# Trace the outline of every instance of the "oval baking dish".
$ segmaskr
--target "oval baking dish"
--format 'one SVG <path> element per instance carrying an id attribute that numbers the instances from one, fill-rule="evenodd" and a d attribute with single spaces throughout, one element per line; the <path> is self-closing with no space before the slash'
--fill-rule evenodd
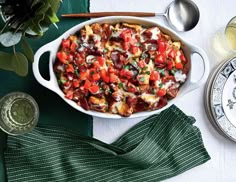
<path id="1" fill-rule="evenodd" d="M 138 24 L 144 27 L 159 27 L 162 32 L 170 36 L 172 40 L 181 42 L 182 47 L 181 47 L 186 57 L 189 61 L 189 71 L 186 82 L 181 86 L 177 97 L 172 99 L 168 101 L 167 105 L 157 110 L 137 112 L 130 115 L 129 118 L 139 117 L 151 115 L 159 112 L 173 104 L 181 97 L 185 94 L 197 88 L 206 81 L 209 73 L 209 62 L 207 57 L 203 50 L 198 47 L 187 42 L 170 29 L 162 25 L 160 25 L 154 21 L 141 18 L 131 17 L 105 17 L 87 21 L 73 27 L 67 31 L 57 39 L 45 45 L 38 50 L 35 55 L 34 59 L 33 68 L 33 72 L 36 79 L 39 83 L 58 94 L 63 100 L 76 109 L 87 114 L 99 117 L 108 118 L 119 118 L 123 117 L 117 114 L 105 113 L 89 110 L 85 110 L 75 102 L 66 98 L 65 99 L 65 95 L 59 86 L 57 78 L 53 68 L 54 63 L 56 60 L 56 55 L 60 47 L 62 40 L 67 38 L 71 35 L 76 33 L 86 25 L 90 25 L 94 23 L 100 23 L 98 24 L 107 23 L 112 24 L 121 23 Z M 50 52 L 49 64 L 50 80 L 45 80 L 41 75 L 39 71 L 39 60 L 42 54 L 46 52 Z M 195 52 L 200 55 L 202 59 L 200 60 L 202 61 L 201 68 L 197 67 L 192 67 L 192 57 Z M 196 73 L 196 69 L 201 76 L 196 82 L 192 77 L 193 69 Z"/>

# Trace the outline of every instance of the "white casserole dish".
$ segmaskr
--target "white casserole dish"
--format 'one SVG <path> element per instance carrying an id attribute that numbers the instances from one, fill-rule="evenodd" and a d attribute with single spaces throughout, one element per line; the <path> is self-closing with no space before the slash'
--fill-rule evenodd
<path id="1" fill-rule="evenodd" d="M 114 16 L 112 17 L 106 17 L 89 20 L 73 27 L 67 31 L 57 39 L 41 47 L 36 53 L 34 57 L 33 70 L 34 75 L 36 79 L 40 84 L 56 93 L 66 102 L 71 106 L 80 111 L 87 114 L 94 116 L 105 118 L 121 118 L 123 117 L 117 114 L 103 113 L 90 110 L 88 111 L 84 110 L 82 107 L 78 106 L 76 102 L 65 98 L 64 94 L 60 88 L 58 84 L 56 76 L 53 69 L 53 65 L 56 58 L 56 54 L 63 38 L 66 38 L 75 33 L 86 25 L 89 25 L 95 23 L 110 23 L 112 24 L 120 22 L 124 22 L 136 24 L 139 24 L 146 27 L 157 26 L 159 27 L 161 31 L 171 36 L 172 40 L 179 40 L 182 44 L 182 48 L 186 57 L 189 61 L 190 70 L 188 74 L 186 82 L 182 85 L 176 98 L 169 100 L 167 105 L 160 109 L 152 111 L 147 111 L 135 113 L 128 117 L 131 118 L 147 116 L 158 113 L 176 102 L 176 100 L 180 98 L 187 93 L 197 88 L 206 81 L 209 73 L 209 62 L 207 56 L 204 51 L 200 48 L 186 41 L 169 28 L 165 26 L 161 25 L 154 21 L 142 18 L 132 17 L 124 17 Z M 46 52 L 50 52 L 49 64 L 50 80 L 45 80 L 41 75 L 39 69 L 39 60 L 42 54 Z M 191 67 L 192 63 L 192 58 L 194 53 L 201 55 L 202 67 L 199 71 L 199 67 Z M 201 76 L 197 81 L 192 78 L 192 72 L 198 72 Z"/>

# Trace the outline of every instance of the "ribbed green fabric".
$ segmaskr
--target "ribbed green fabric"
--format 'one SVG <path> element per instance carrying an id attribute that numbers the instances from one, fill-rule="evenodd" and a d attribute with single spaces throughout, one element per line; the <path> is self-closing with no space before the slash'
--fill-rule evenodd
<path id="1" fill-rule="evenodd" d="M 107 144 L 92 138 L 83 136 L 61 128 L 56 128 L 38 127 L 30 133 L 25 135 L 16 137 L 12 136 L 8 136 L 8 146 L 5 152 L 5 157 L 8 181 L 11 182 L 20 182 L 24 181 L 29 182 L 33 181 L 46 182 L 70 182 L 74 181 L 79 182 L 139 182 L 157 182 L 177 175 L 185 171 L 201 164 L 210 159 L 209 155 L 204 147 L 199 129 L 193 125 L 195 119 L 187 116 L 175 106 L 171 106 L 170 108 L 141 122 L 131 129 L 118 140 L 111 144 Z"/>

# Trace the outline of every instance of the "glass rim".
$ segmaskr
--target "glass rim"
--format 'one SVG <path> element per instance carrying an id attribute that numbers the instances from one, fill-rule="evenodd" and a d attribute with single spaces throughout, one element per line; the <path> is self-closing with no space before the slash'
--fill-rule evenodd
<path id="1" fill-rule="evenodd" d="M 12 92 L 7 94 L 0 98 L 0 104 L 4 104 L 4 99 L 8 100 L 11 96 L 15 96 L 16 97 L 12 100 L 14 101 L 16 99 L 23 99 L 27 100 L 31 104 L 34 109 L 34 116 L 32 120 L 28 122 L 26 122 L 23 126 L 21 123 L 17 123 L 17 121 L 14 121 L 10 119 L 4 122 L 3 119 L 5 118 L 6 120 L 6 116 L 2 116 L 2 113 L 0 113 L 1 114 L 0 119 L 0 128 L 6 133 L 10 135 L 18 135 L 27 133 L 31 131 L 37 125 L 39 118 L 39 108 L 37 103 L 33 97 L 27 93 L 23 92 L 21 92 L 15 91 L 17 92 Z M 1 105 L 2 109 L 3 108 L 2 106 L 4 105 Z M 8 107 L 7 105 L 6 107 Z M 9 107 L 11 107 L 10 105 Z M 3 112 L 2 110 L 1 112 Z"/>

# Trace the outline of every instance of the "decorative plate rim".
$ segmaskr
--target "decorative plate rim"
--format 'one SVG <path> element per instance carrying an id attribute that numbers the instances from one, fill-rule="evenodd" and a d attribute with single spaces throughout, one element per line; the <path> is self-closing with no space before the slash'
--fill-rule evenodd
<path id="1" fill-rule="evenodd" d="M 224 89 L 226 83 L 229 77 L 232 73 L 236 71 L 236 69 L 232 67 L 231 63 L 232 61 L 236 61 L 236 56 L 235 56 L 228 59 L 219 65 L 216 69 L 211 76 L 210 81 L 211 85 L 207 89 L 209 92 L 209 98 L 207 99 L 205 99 L 209 101 L 209 106 L 208 110 L 210 110 L 209 116 L 210 115 L 211 115 L 214 122 L 223 133 L 225 135 L 229 138 L 235 142 L 236 142 L 236 126 L 234 126 L 225 113 L 222 104 L 222 94 L 220 97 L 220 104 L 216 107 L 220 107 L 222 114 L 220 117 L 217 117 L 213 101 L 213 94 L 215 94 L 214 89 L 214 87 L 220 75 L 222 75 L 222 71 L 224 70 L 226 66 L 230 64 L 231 66 L 234 70 L 230 72 L 227 78 L 225 77 L 226 80 L 225 81 L 222 86 L 222 90 L 217 90 L 222 93 Z M 221 119 L 224 121 L 219 121 Z M 231 130 L 233 129 L 234 131 Z"/>

